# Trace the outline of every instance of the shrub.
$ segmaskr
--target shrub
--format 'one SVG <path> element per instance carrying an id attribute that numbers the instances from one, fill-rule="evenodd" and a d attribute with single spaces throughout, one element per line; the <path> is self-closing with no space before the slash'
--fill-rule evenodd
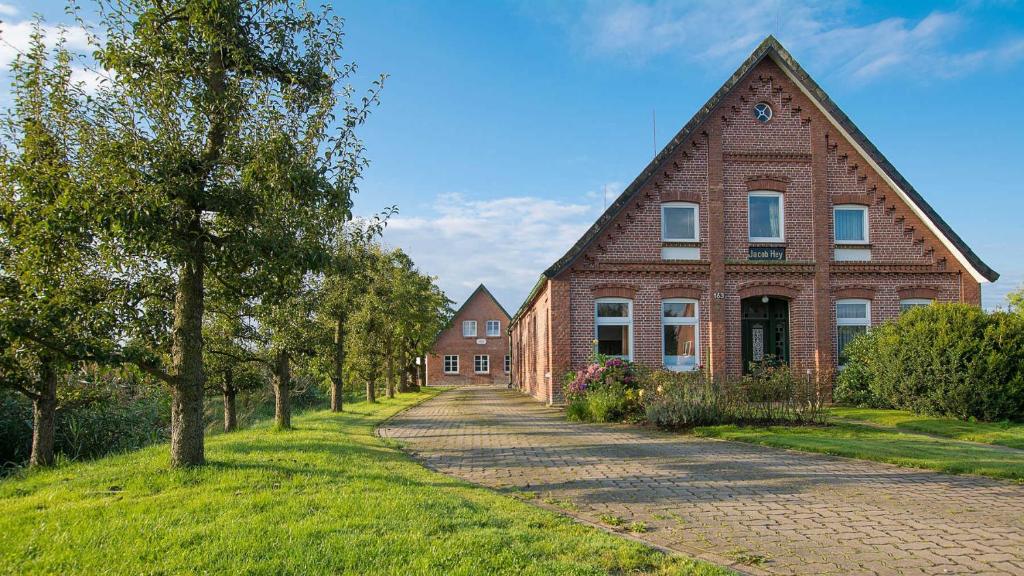
<path id="1" fill-rule="evenodd" d="M 824 424 L 826 419 L 824 383 L 812 375 L 804 377 L 795 374 L 788 366 L 765 364 L 755 366 L 752 374 L 739 377 L 710 378 L 704 371 L 681 373 L 660 370 L 652 372 L 644 378 L 643 398 L 647 420 L 660 427 L 677 428 L 731 423 L 736 424 Z"/>
<path id="2" fill-rule="evenodd" d="M 898 408 L 920 413 L 986 420 L 1024 419 L 1024 317 L 1004 312 L 986 313 L 976 307 L 962 304 L 938 304 L 912 310 L 858 338 L 849 345 L 847 365 L 838 376 L 835 394 L 837 402 L 880 408 Z"/>
<path id="3" fill-rule="evenodd" d="M 610 422 L 635 419 L 641 414 L 640 396 L 638 392 L 638 376 L 636 368 L 632 363 L 621 359 L 598 356 L 582 370 L 567 373 L 565 377 L 565 393 L 567 404 L 567 417 L 572 420 L 594 422 Z"/>

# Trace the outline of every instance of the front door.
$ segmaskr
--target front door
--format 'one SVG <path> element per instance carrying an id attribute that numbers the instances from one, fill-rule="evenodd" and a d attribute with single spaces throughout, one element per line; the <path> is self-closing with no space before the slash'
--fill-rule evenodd
<path id="1" fill-rule="evenodd" d="M 743 372 L 748 374 L 752 363 L 767 361 L 789 364 L 788 309 L 788 300 L 773 298 L 767 298 L 759 296 L 742 300 L 741 306 L 741 316 L 743 367 Z"/>

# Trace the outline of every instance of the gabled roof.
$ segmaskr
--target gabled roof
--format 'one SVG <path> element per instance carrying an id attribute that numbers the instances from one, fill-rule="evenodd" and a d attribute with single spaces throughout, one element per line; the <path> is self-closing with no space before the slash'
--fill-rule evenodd
<path id="1" fill-rule="evenodd" d="M 482 282 L 470 295 L 456 311 L 452 317 L 452 322 L 460 314 L 467 305 L 477 297 L 481 292 L 491 299 L 505 315 L 507 319 L 511 317 L 505 308 L 501 304 L 485 286 Z"/>
<path id="2" fill-rule="evenodd" d="M 768 36 L 722 86 L 645 168 L 565 255 L 544 272 L 541 280 L 524 302 L 524 307 L 533 299 L 544 278 L 552 278 L 569 267 L 620 213 L 632 197 L 642 189 L 654 175 L 659 173 L 680 146 L 688 141 L 734 87 L 765 58 L 771 58 L 819 109 L 874 167 L 970 273 L 979 282 L 994 281 L 1000 276 L 981 260 L 935 211 L 804 70 L 773 36 Z"/>

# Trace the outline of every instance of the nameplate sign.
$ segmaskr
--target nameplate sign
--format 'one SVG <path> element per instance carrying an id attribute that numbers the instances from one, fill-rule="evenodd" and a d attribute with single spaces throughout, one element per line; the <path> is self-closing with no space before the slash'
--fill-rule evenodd
<path id="1" fill-rule="evenodd" d="M 481 345 L 483 345 L 487 343 L 487 340 L 483 338 L 480 338 L 476 340 L 476 344 Z"/>
<path id="2" fill-rule="evenodd" d="M 748 259 L 752 261 L 786 261 L 786 252 L 785 247 L 760 247 L 750 246 L 748 249 Z"/>

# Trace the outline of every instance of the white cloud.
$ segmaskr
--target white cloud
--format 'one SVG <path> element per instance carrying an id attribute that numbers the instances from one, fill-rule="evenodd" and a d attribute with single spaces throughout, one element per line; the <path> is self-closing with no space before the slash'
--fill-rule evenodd
<path id="1" fill-rule="evenodd" d="M 427 214 L 391 218 L 384 236 L 385 243 L 408 252 L 424 272 L 435 276 L 450 298 L 460 302 L 480 283 L 484 283 L 511 313 L 517 308 L 544 270 L 564 254 L 596 219 L 601 211 L 600 200 L 576 203 L 526 196 L 479 200 L 469 199 L 459 194 L 446 194 L 438 196 Z"/>
<path id="2" fill-rule="evenodd" d="M 760 40 L 771 32 L 804 60 L 818 68 L 837 71 L 861 81 L 889 73 L 915 73 L 948 76 L 963 74 L 984 65 L 1006 65 L 1024 59 L 1024 38 L 1016 37 L 973 50 L 959 50 L 949 47 L 953 38 L 969 22 L 968 7 L 958 12 L 934 11 L 920 19 L 890 18 L 864 23 L 853 23 L 846 4 L 813 0 L 700 0 L 696 1 L 658 0 L 647 2 L 636 0 L 592 1 L 574 18 L 560 11 L 556 19 L 568 28 L 575 41 L 592 55 L 621 58 L 638 64 L 664 54 L 678 54 L 684 60 L 715 66 L 740 62 Z"/>
<path id="3" fill-rule="evenodd" d="M 0 3 L 0 16 L 14 16 L 18 14 L 18 10 L 14 5 L 4 3 Z"/>
<path id="4" fill-rule="evenodd" d="M 7 70 L 20 53 L 24 53 L 29 50 L 34 23 L 31 19 L 15 22 L 0 22 L 0 70 Z M 66 41 L 65 45 L 69 51 L 83 53 L 90 50 L 87 31 L 79 27 L 62 27 L 44 24 L 43 28 L 45 40 L 48 46 L 53 46 L 62 31 Z"/>

